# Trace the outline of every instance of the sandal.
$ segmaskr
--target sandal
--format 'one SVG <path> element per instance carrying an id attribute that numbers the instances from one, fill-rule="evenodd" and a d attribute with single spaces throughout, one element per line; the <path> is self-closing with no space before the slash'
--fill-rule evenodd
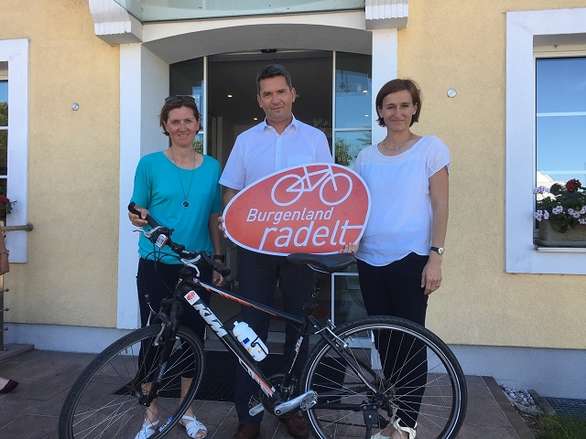
<path id="1" fill-rule="evenodd" d="M 144 423 L 139 431 L 136 435 L 134 439 L 147 439 L 154 435 L 158 430 L 157 427 L 159 423 L 158 419 L 156 421 L 151 423 L 149 420 L 145 419 Z"/>
<path id="2" fill-rule="evenodd" d="M 203 439 L 206 437 L 208 432 L 206 426 L 196 418 L 193 416 L 184 415 L 179 422 L 185 429 L 188 436 L 193 439 Z"/>
<path id="3" fill-rule="evenodd" d="M 402 426 L 399 424 L 399 420 L 397 417 L 392 424 L 392 425 L 396 432 L 407 433 L 408 435 L 407 439 L 415 439 L 416 435 L 416 429 L 417 423 L 414 428 Z M 393 431 L 389 437 L 381 431 L 370 437 L 373 439 L 392 439 Z"/>
<path id="4" fill-rule="evenodd" d="M 11 392 L 18 386 L 18 382 L 11 379 L 8 379 L 7 383 L 0 389 L 0 394 L 10 393 Z"/>

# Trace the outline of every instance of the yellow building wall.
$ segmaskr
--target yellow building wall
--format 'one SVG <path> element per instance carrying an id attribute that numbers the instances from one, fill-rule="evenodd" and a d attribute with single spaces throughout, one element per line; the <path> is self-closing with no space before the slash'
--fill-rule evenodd
<path id="1" fill-rule="evenodd" d="M 418 133 L 435 133 L 450 145 L 453 161 L 451 172 L 451 212 L 444 266 L 444 286 L 430 297 L 428 325 L 449 343 L 570 348 L 586 348 L 586 279 L 582 276 L 505 274 L 504 245 L 505 204 L 505 61 L 506 11 L 586 6 L 585 0 L 409 0 L 409 26 L 399 31 L 398 58 L 399 76 L 415 78 L 423 90 L 424 100 L 421 121 L 415 128 Z M 95 36 L 86 0 L 36 0 L 33 7 L 24 9 L 19 0 L 0 1 L 0 38 L 30 38 L 29 220 L 36 228 L 29 236 L 29 263 L 14 265 L 6 281 L 13 292 L 7 294 L 8 319 L 15 322 L 107 326 L 116 326 L 116 301 L 119 117 L 119 49 L 108 45 Z M 452 100 L 445 95 L 449 87 L 457 88 L 458 96 Z M 73 101 L 80 104 L 79 112 L 70 111 Z"/>
<path id="2" fill-rule="evenodd" d="M 117 259 L 119 114 L 119 49 L 108 45 L 95 35 L 87 0 L 36 0 L 25 5 L 20 0 L 2 0 L 0 4 L 0 39 L 28 38 L 30 42 L 29 63 L 30 84 L 29 118 L 28 213 L 35 230 L 28 234 L 28 264 L 12 264 L 10 275 L 6 276 L 7 287 L 12 291 L 4 296 L 10 311 L 5 318 L 13 322 L 83 325 L 92 326 L 116 326 L 116 281 Z M 81 105 L 76 113 L 71 108 L 74 101 Z"/>
<path id="3" fill-rule="evenodd" d="M 400 77 L 410 77 L 418 82 L 423 92 L 422 116 L 414 131 L 439 135 L 450 146 L 452 157 L 450 188 L 450 217 L 444 262 L 444 286 L 432 295 L 429 303 L 428 326 L 450 343 L 490 345 L 571 348 L 586 348 L 586 277 L 566 275 L 525 275 L 505 273 L 505 139 L 506 11 L 586 7 L 586 1 L 518 0 L 409 0 L 409 25 L 398 32 L 398 72 Z M 446 92 L 451 86 L 459 92 L 456 98 L 448 98 Z"/>

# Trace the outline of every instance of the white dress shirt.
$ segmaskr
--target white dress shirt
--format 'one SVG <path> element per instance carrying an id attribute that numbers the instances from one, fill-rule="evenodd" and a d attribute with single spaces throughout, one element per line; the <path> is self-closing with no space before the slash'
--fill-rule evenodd
<path id="1" fill-rule="evenodd" d="M 283 169 L 310 163 L 329 163 L 333 161 L 327 139 L 323 132 L 292 117 L 292 121 L 281 134 L 264 121 L 243 132 L 238 136 L 219 181 L 221 185 L 236 190 L 240 190 L 268 175 Z"/>

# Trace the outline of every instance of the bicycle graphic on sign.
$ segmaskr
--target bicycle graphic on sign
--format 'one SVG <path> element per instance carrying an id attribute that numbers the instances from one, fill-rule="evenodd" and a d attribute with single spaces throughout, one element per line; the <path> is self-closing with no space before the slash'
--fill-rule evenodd
<path id="1" fill-rule="evenodd" d="M 323 165 L 325 168 L 314 171 L 309 171 L 307 166 L 303 166 L 304 175 L 291 174 L 287 174 L 278 179 L 274 185 L 271 192 L 271 199 L 276 205 L 284 207 L 295 203 L 304 193 L 311 192 L 319 188 L 319 196 L 322 203 L 329 206 L 335 206 L 345 201 L 350 195 L 352 191 L 353 185 L 351 177 L 343 172 L 336 172 L 331 165 Z"/>

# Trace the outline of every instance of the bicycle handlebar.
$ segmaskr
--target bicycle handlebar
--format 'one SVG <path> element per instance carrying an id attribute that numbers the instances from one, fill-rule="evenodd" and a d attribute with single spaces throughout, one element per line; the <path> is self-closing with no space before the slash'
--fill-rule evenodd
<path id="1" fill-rule="evenodd" d="M 164 236 L 164 240 L 161 246 L 166 245 L 182 259 L 194 259 L 199 256 L 216 271 L 223 276 L 230 274 L 230 269 L 221 263 L 208 256 L 206 253 L 194 252 L 186 250 L 184 245 L 173 242 L 171 238 L 173 230 L 160 225 L 151 215 L 147 214 L 146 218 L 143 218 L 153 229 L 156 229 L 156 233 L 154 233 L 150 236 L 146 235 L 151 242 L 155 243 L 159 240 L 161 236 Z M 142 216 L 140 211 L 136 209 L 136 204 L 132 201 L 128 206 L 128 211 L 142 218 Z"/>

